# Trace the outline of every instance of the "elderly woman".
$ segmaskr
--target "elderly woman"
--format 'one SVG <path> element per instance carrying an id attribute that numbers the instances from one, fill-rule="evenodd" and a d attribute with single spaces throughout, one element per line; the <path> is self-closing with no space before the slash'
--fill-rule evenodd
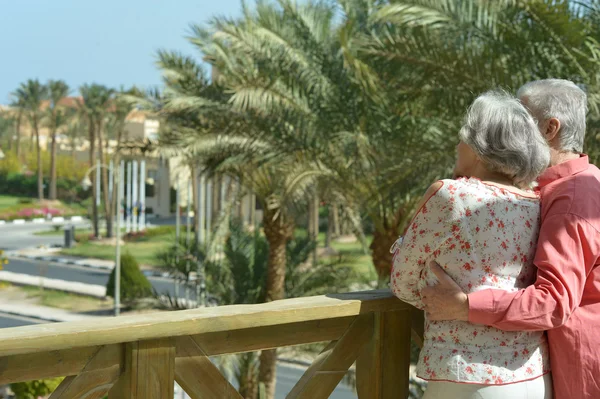
<path id="1" fill-rule="evenodd" d="M 467 112 L 464 125 L 460 131 L 454 180 L 438 181 L 429 188 L 403 239 L 398 240 L 391 249 L 394 253 L 391 281 L 392 290 L 400 299 L 423 309 L 420 294 L 421 287 L 437 282 L 427 266 L 434 259 L 467 292 L 490 288 L 513 291 L 533 283 L 536 272 L 532 264 L 539 229 L 540 205 L 538 196 L 528 188 L 534 180 L 549 164 L 549 149 L 534 120 L 518 100 L 502 92 L 488 92 L 478 97 Z M 484 398 L 539 399 L 552 397 L 547 342 L 543 332 L 505 332 L 492 327 L 476 325 L 461 321 L 426 322 L 424 347 L 421 352 L 417 372 L 420 377 L 430 382 L 424 398 Z"/>

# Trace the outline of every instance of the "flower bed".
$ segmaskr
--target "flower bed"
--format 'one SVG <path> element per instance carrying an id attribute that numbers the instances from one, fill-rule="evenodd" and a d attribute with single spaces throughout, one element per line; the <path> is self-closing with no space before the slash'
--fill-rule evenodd
<path id="1" fill-rule="evenodd" d="M 0 220 L 10 221 L 17 219 L 23 219 L 27 220 L 39 218 L 49 218 L 61 216 L 66 217 L 81 215 L 86 212 L 78 207 L 71 207 L 53 200 L 52 204 L 42 203 L 37 204 L 33 203 L 22 203 L 0 211 Z"/>

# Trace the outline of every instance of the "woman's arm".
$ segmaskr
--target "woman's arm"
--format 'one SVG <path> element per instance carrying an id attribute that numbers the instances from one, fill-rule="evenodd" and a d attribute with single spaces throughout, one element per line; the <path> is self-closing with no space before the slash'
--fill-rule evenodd
<path id="1" fill-rule="evenodd" d="M 445 216 L 440 214 L 440 205 L 447 202 L 447 194 L 440 192 L 444 185 L 443 181 L 438 181 L 430 186 L 418 205 L 417 212 L 413 218 L 401 243 L 397 247 L 394 253 L 391 275 L 391 290 L 398 298 L 419 308 L 423 309 L 418 284 L 427 259 L 433 259 L 437 251 L 447 237 L 447 230 L 445 223 L 439 224 L 439 218 Z"/>

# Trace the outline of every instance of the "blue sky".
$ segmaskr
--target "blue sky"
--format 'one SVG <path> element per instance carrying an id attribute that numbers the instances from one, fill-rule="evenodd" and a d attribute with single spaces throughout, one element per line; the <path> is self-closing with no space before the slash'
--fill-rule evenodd
<path id="1" fill-rule="evenodd" d="M 20 83 L 30 78 L 37 78 L 43 81 L 50 79 L 64 79 L 71 87 L 74 93 L 80 84 L 95 82 L 114 87 L 136 85 L 145 87 L 160 84 L 160 75 L 154 65 L 155 51 L 160 48 L 179 50 L 185 53 L 194 54 L 194 48 L 184 40 L 190 23 L 204 23 L 215 15 L 238 16 L 240 9 L 240 0 L 0 0 L 0 105 L 9 102 L 9 95 Z"/>

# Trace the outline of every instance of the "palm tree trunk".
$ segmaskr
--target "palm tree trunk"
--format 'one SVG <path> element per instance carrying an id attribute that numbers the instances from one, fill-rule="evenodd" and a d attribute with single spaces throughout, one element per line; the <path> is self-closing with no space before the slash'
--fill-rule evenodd
<path id="1" fill-rule="evenodd" d="M 333 231 L 333 206 L 330 204 L 328 208 L 328 219 L 326 235 L 325 243 L 325 247 L 329 249 L 331 246 Z"/>
<path id="2" fill-rule="evenodd" d="M 265 350 L 261 351 L 260 357 L 259 378 L 259 383 L 263 383 L 265 387 L 266 399 L 274 399 L 275 395 L 276 381 L 277 349 L 273 349 L 271 350 Z"/>
<path id="3" fill-rule="evenodd" d="M 239 355 L 242 358 L 239 373 L 239 377 L 238 382 L 240 395 L 245 399 L 257 399 L 258 393 L 258 379 L 255 355 L 254 353 L 247 353 Z"/>
<path id="4" fill-rule="evenodd" d="M 391 247 L 398 237 L 397 229 L 386 229 L 382 230 L 376 229 L 373 234 L 373 240 L 370 246 L 372 256 L 372 260 L 378 276 L 379 284 L 381 286 L 386 282 L 390 275 L 393 255 L 389 252 Z"/>
<path id="5" fill-rule="evenodd" d="M 254 380 L 250 380 L 250 377 L 243 380 L 243 384 L 244 385 L 240 384 L 239 394 L 245 399 L 256 399 L 258 394 L 258 386 L 256 383 L 256 376 L 253 376 Z"/>
<path id="6" fill-rule="evenodd" d="M 113 223 L 112 202 L 110 197 L 109 199 L 109 185 L 108 172 L 107 168 L 102 166 L 106 165 L 105 158 L 105 150 L 103 140 L 103 128 L 101 120 L 97 126 L 98 143 L 101 168 L 103 195 L 106 224 L 106 237 L 110 239 L 113 235 Z"/>
<path id="7" fill-rule="evenodd" d="M 244 205 L 245 191 L 243 185 L 243 180 L 240 178 L 237 183 L 237 191 L 236 208 L 237 206 L 236 215 L 242 223 L 244 223 L 245 219 L 244 210 Z"/>
<path id="8" fill-rule="evenodd" d="M 339 212 L 339 208 L 336 202 L 334 202 L 331 207 L 332 218 L 333 230 L 333 238 L 337 238 L 339 237 L 341 233 L 340 229 Z"/>
<path id="9" fill-rule="evenodd" d="M 38 122 L 35 118 L 33 122 L 34 124 L 34 130 L 36 141 L 37 170 L 38 199 L 41 201 L 44 199 L 43 180 L 43 172 L 42 167 L 41 152 L 39 132 Z"/>
<path id="10" fill-rule="evenodd" d="M 219 219 L 220 209 L 220 204 L 221 182 L 221 176 L 213 178 L 212 191 L 211 196 L 212 194 L 212 209 L 209 211 L 212 212 L 212 226 L 210 226 L 211 231 L 217 224 Z"/>
<path id="11" fill-rule="evenodd" d="M 311 199 L 312 212 L 313 224 L 313 235 L 312 239 L 317 243 L 314 248 L 312 255 L 313 266 L 316 266 L 318 261 L 318 246 L 319 224 L 319 206 L 320 204 L 316 186 L 314 195 Z"/>
<path id="12" fill-rule="evenodd" d="M 97 192 L 96 181 L 96 173 L 91 173 L 92 191 L 92 219 L 93 223 L 94 237 L 98 238 L 100 235 L 99 231 L 98 214 L 98 207 L 96 201 Z M 90 118 L 88 128 L 89 134 L 90 150 L 89 148 L 90 156 L 89 154 L 90 168 L 95 167 L 96 163 L 96 156 L 95 145 L 96 137 L 94 125 L 92 117 Z"/>
<path id="13" fill-rule="evenodd" d="M 250 209 L 249 211 L 249 215 L 250 225 L 253 232 L 256 226 L 256 196 L 254 192 L 250 191 L 249 204 Z"/>
<path id="14" fill-rule="evenodd" d="M 190 167 L 191 178 L 192 198 L 192 202 L 193 206 L 192 207 L 194 214 L 194 221 L 193 226 L 194 238 L 197 243 L 199 240 L 199 229 L 198 220 L 200 212 L 200 199 L 198 195 L 198 180 L 197 169 L 192 164 Z"/>
<path id="15" fill-rule="evenodd" d="M 51 154 L 50 177 L 49 200 L 57 200 L 57 177 L 56 164 L 57 150 L 56 135 L 56 131 L 54 130 L 51 136 Z"/>
<path id="16" fill-rule="evenodd" d="M 283 299 L 285 295 L 286 255 L 286 244 L 292 236 L 293 228 L 293 223 L 285 221 L 281 214 L 277 215 L 278 214 L 264 206 L 264 213 L 263 222 L 265 235 L 269 244 L 268 266 L 266 288 L 266 302 Z M 277 350 L 263 350 L 260 356 L 259 381 L 265 385 L 266 394 L 268 399 L 273 399 L 275 394 Z"/>

